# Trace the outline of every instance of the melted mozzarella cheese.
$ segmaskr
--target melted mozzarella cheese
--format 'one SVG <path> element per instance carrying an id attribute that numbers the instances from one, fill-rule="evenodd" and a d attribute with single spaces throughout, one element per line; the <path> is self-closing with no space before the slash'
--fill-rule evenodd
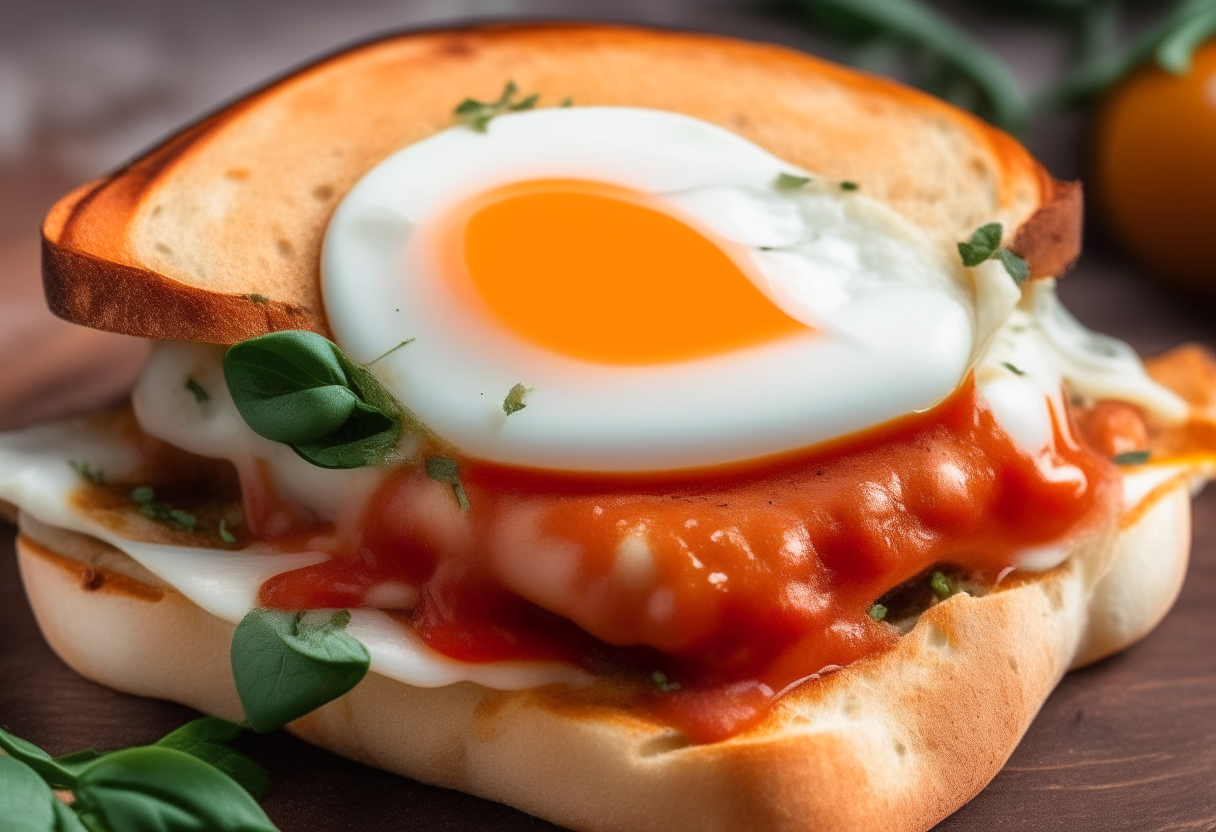
<path id="1" fill-rule="evenodd" d="M 116 479 L 136 466 L 137 452 L 129 440 L 107 425 L 104 416 L 59 422 L 0 436 L 0 497 L 44 524 L 92 536 L 119 549 L 197 605 L 222 619 L 236 624 L 257 602 L 259 587 L 272 576 L 326 560 L 328 556 L 319 552 L 272 553 L 254 548 L 238 551 L 148 543 L 122 537 L 81 510 L 71 498 L 83 483 L 69 462 L 83 463 Z M 412 630 L 377 609 L 355 609 L 348 630 L 370 649 L 373 671 L 408 684 L 429 688 L 469 680 L 495 689 L 514 690 L 554 683 L 581 684 L 589 678 L 577 668 L 553 662 L 517 661 L 477 665 L 453 660 L 427 647 Z"/>

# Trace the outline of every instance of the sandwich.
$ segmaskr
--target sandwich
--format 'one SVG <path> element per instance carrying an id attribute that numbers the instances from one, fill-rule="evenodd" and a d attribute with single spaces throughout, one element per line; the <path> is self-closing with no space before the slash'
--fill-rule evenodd
<path id="1" fill-rule="evenodd" d="M 57 654 L 88 679 L 268 730 L 281 726 L 333 752 L 400 774 L 500 801 L 576 830 L 925 830 L 972 798 L 997 772 L 1062 674 L 1133 644 L 1160 620 L 1179 591 L 1189 548 L 1189 497 L 1216 466 L 1216 363 L 1191 346 L 1144 364 L 1125 344 L 1084 329 L 1059 303 L 1054 284 L 1080 252 L 1081 189 L 1055 180 L 1011 137 L 932 97 L 783 48 L 716 37 L 603 25 L 527 24 L 410 33 L 374 41 L 299 70 L 193 124 L 121 169 L 64 197 L 44 222 L 44 281 L 51 310 L 75 323 L 156 341 L 128 407 L 0 436 L 0 498 L 16 508 L 21 574 L 41 628 Z M 290 667 L 273 650 L 294 643 Z"/>

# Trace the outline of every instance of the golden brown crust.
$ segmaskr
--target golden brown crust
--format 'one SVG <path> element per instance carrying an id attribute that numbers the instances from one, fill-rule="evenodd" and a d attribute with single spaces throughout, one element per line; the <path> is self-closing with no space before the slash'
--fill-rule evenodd
<path id="1" fill-rule="evenodd" d="M 465 97 L 494 98 L 509 78 L 550 106 L 570 95 L 577 105 L 630 105 L 682 112 L 724 126 L 796 165 L 829 177 L 852 180 L 918 225 L 935 244 L 949 250 L 985 221 L 1000 220 L 1010 232 L 1031 225 L 1013 238 L 1036 274 L 1057 274 L 1076 254 L 1080 218 L 1076 187 L 1057 184 L 1015 140 L 966 113 L 915 90 L 780 47 L 712 36 L 590 24 L 502 24 L 393 36 L 323 60 L 267 87 L 192 126 L 118 172 L 75 191 L 51 210 L 44 227 L 44 270 L 48 296 L 56 313 L 77 323 L 147 337 L 226 342 L 289 326 L 327 331 L 317 281 L 320 244 L 330 215 L 345 192 L 372 166 L 399 148 L 451 126 L 453 106 Z M 255 305 L 249 295 L 264 295 L 271 303 Z"/>
<path id="2" fill-rule="evenodd" d="M 1069 270 L 1081 254 L 1083 225 L 1083 196 L 1080 181 L 1060 182 L 1052 180 L 1044 185 L 1049 194 L 1043 203 L 1017 231 L 1010 247 L 1013 252 L 1027 261 L 1030 266 L 1032 278 L 1059 276 Z"/>
<path id="3" fill-rule="evenodd" d="M 976 794 L 1002 766 L 1055 683 L 1073 661 L 1121 648 L 1145 633 L 1172 602 L 1172 593 L 1155 594 L 1119 629 L 1110 629 L 1107 578 L 1134 590 L 1144 562 L 1169 563 L 1171 575 L 1184 569 L 1188 542 L 1189 493 L 1184 481 L 1160 492 L 1116 538 L 1099 533 L 1076 548 L 1065 565 L 976 598 L 960 594 L 931 608 L 894 648 L 787 693 L 764 725 L 722 743 L 691 746 L 676 732 L 562 687 L 503 693 L 469 683 L 418 689 L 373 673 L 348 694 L 289 726 L 294 733 L 342 755 L 417 779 L 495 799 L 572 828 L 592 832 L 736 832 L 745 828 L 790 832 L 875 829 L 903 832 L 926 830 Z M 169 698 L 230 719 L 241 716 L 226 657 L 233 626 L 217 620 L 168 587 L 156 599 L 146 593 L 90 592 L 64 552 L 55 553 L 28 538 L 24 524 L 17 551 L 28 595 L 47 639 L 68 664 L 90 678 L 121 690 Z M 127 584 L 102 576 L 116 590 Z M 114 630 L 141 636 L 111 638 Z M 77 546 L 66 537 L 57 546 Z"/>

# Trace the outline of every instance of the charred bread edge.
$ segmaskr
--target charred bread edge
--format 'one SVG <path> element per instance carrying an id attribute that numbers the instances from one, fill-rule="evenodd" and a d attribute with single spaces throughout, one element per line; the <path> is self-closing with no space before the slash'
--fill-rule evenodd
<path id="1" fill-rule="evenodd" d="M 892 650 L 799 687 L 785 696 L 766 724 L 718 745 L 689 746 L 678 733 L 555 687 L 504 693 L 465 682 L 441 688 L 417 688 L 372 673 L 350 693 L 289 726 L 292 733 L 343 756 L 418 780 L 470 792 L 586 832 L 667 832 L 757 829 L 913 832 L 927 829 L 968 801 L 997 773 L 1068 666 L 1121 649 L 1150 630 L 1171 606 L 1187 562 L 1190 511 L 1188 481 L 1181 477 L 1150 495 L 1149 502 L 1118 532 L 1095 534 L 1080 544 L 1062 566 L 977 597 L 958 595 L 929 609 Z M 130 693 L 169 699 L 230 719 L 242 718 L 227 656 L 233 626 L 210 615 L 170 587 L 131 588 L 132 578 L 55 551 L 31 538 L 25 524 L 16 545 L 23 580 L 42 632 L 63 660 L 87 678 Z M 1127 592 L 1148 596 L 1129 610 L 1101 608 Z M 1150 566 L 1166 575 L 1147 593 L 1144 569 Z"/>
<path id="2" fill-rule="evenodd" d="M 285 83 L 352 52 L 402 37 L 520 36 L 557 30 L 689 40 L 704 45 L 717 43 L 749 48 L 770 61 L 796 62 L 859 88 L 874 89 L 891 98 L 902 98 L 960 120 L 991 145 L 1007 176 L 1013 168 L 1027 169 L 1038 179 L 1039 207 L 1015 232 L 1010 249 L 1029 261 L 1032 276 L 1059 276 L 1080 253 L 1082 224 L 1080 184 L 1058 182 L 1011 137 L 975 117 L 937 99 L 893 81 L 842 67 L 786 47 L 738 40 L 718 35 L 648 29 L 607 24 L 531 22 L 522 24 L 477 24 L 455 29 L 431 28 L 398 32 L 345 47 L 287 73 L 196 122 L 108 176 L 77 189 L 52 208 L 43 226 L 43 276 L 48 303 L 54 313 L 72 322 L 116 332 L 151 338 L 229 343 L 279 329 L 298 328 L 329 334 L 323 310 L 240 294 L 221 294 L 182 284 L 155 272 L 121 262 L 124 255 L 125 226 L 139 206 L 139 195 L 183 158 L 215 129 Z M 149 293 L 155 293 L 158 302 L 149 303 Z"/>

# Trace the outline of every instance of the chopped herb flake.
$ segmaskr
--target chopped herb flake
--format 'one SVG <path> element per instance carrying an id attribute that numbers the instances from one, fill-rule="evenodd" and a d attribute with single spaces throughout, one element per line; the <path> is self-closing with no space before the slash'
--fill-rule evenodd
<path id="1" fill-rule="evenodd" d="M 1118 465 L 1141 465 L 1147 462 L 1152 454 L 1149 450 L 1138 450 L 1118 454 L 1113 459 L 1114 463 Z"/>
<path id="2" fill-rule="evenodd" d="M 101 486 L 106 485 L 106 478 L 103 471 L 98 468 L 93 468 L 87 463 L 81 462 L 74 460 L 69 460 L 68 465 L 83 479 L 91 484 Z"/>
<path id="3" fill-rule="evenodd" d="M 1022 370 L 1016 366 L 1009 362 L 1002 362 L 1003 366 L 1018 376 L 1024 376 L 1027 374 Z"/>
<path id="4" fill-rule="evenodd" d="M 519 89 L 513 81 L 508 80 L 498 100 L 485 102 L 467 98 L 455 108 L 454 115 L 459 123 L 481 133 L 487 132 L 490 121 L 497 116 L 509 112 L 515 112 L 532 109 L 540 98 L 537 93 L 518 101 L 513 100 Z"/>
<path id="5" fill-rule="evenodd" d="M 666 692 L 681 690 L 682 686 L 679 682 L 670 681 L 663 672 L 657 670 L 652 673 L 651 678 L 653 682 L 661 691 Z"/>
<path id="6" fill-rule="evenodd" d="M 567 96 L 560 102 L 558 106 L 564 108 L 568 108 L 573 106 L 573 100 L 571 96 Z"/>
<path id="7" fill-rule="evenodd" d="M 972 268 L 990 259 L 995 259 L 1002 263 L 1012 279 L 1019 287 L 1029 276 L 1030 270 L 1026 261 L 1009 250 L 1000 246 L 1002 235 L 1002 224 L 993 222 L 986 224 L 977 229 L 966 242 L 959 242 L 957 246 L 964 266 Z"/>
<path id="8" fill-rule="evenodd" d="M 413 336 L 400 342 L 385 352 L 363 365 L 365 367 L 369 367 L 400 349 L 412 343 L 416 340 Z"/>
<path id="9" fill-rule="evenodd" d="M 876 603 L 869 609 L 868 614 L 870 618 L 877 622 L 882 622 L 886 617 L 888 613 L 888 608 L 881 604 Z"/>
<path id="10" fill-rule="evenodd" d="M 1028 263 L 1022 258 L 1005 248 L 997 248 L 994 257 L 1001 262 L 1015 283 L 1020 286 L 1028 279 L 1030 272 Z"/>
<path id="11" fill-rule="evenodd" d="M 931 589 L 938 598 L 944 600 L 954 594 L 955 589 L 951 580 L 942 571 L 935 571 L 930 582 Z"/>
<path id="12" fill-rule="evenodd" d="M 524 400 L 525 395 L 530 391 L 521 383 L 516 383 L 509 391 L 503 402 L 502 406 L 503 412 L 509 416 L 523 409 L 527 406 Z"/>
<path id="13" fill-rule="evenodd" d="M 774 187 L 780 190 L 788 191 L 800 189 L 812 181 L 811 177 L 802 176 L 784 172 L 780 172 L 774 181 Z"/>
<path id="14" fill-rule="evenodd" d="M 189 390 L 194 396 L 197 403 L 202 404 L 210 400 L 211 397 L 207 390 L 192 377 L 187 377 L 185 384 L 185 388 Z"/>
<path id="15" fill-rule="evenodd" d="M 234 545 L 236 542 L 236 538 L 227 528 L 226 520 L 221 518 L 218 525 L 218 534 L 223 543 L 227 545 Z"/>
<path id="16" fill-rule="evenodd" d="M 149 486 L 138 486 L 130 492 L 131 499 L 140 506 L 141 513 L 150 519 L 183 530 L 193 530 L 197 523 L 195 516 L 186 511 L 175 508 L 167 503 L 155 500 L 155 493 L 153 488 Z"/>
<path id="17" fill-rule="evenodd" d="M 269 299 L 267 296 L 257 293 L 247 294 L 247 299 L 255 303 L 264 304 L 269 303 Z"/>
<path id="18" fill-rule="evenodd" d="M 470 510 L 470 505 L 467 494 L 459 477 L 457 463 L 453 460 L 441 457 L 431 457 L 426 460 L 425 465 L 426 473 L 430 478 L 439 482 L 451 484 L 461 511 L 466 512 Z"/>
<path id="19" fill-rule="evenodd" d="M 841 182 L 840 185 L 841 190 L 848 191 L 854 191 L 859 190 L 860 186 L 858 183 L 846 180 Z"/>

